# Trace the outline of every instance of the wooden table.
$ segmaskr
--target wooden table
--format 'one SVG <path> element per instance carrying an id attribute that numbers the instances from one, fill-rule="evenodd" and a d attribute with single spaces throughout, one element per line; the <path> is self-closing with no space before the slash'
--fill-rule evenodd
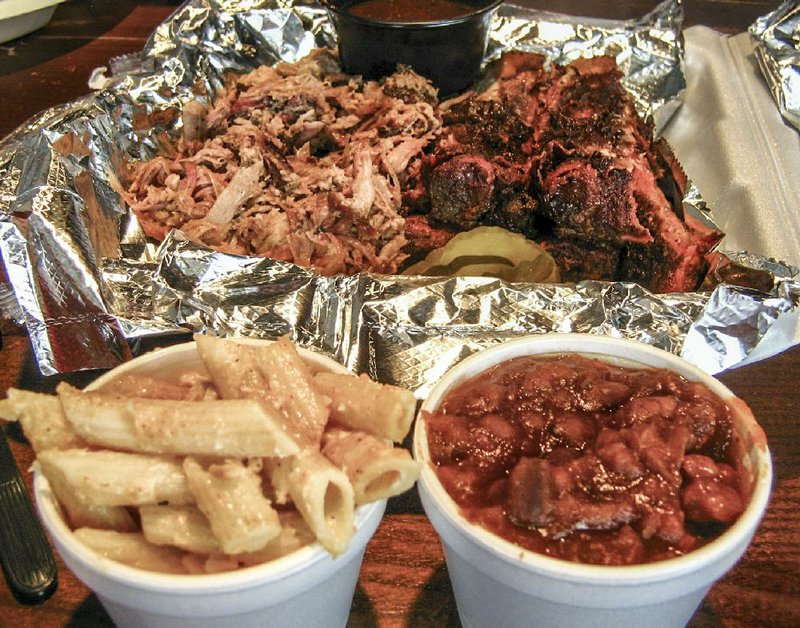
<path id="1" fill-rule="evenodd" d="M 800 407 L 800 349 L 794 349 L 769 360 L 721 375 L 721 380 L 750 405 L 768 435 L 775 466 L 774 494 L 767 514 L 743 561 L 713 588 L 691 622 L 690 626 L 800 626 L 800 424 L 795 419 L 797 403 Z M 0 136 L 5 136 L 34 113 L 88 93 L 87 80 L 92 70 L 115 56 L 140 50 L 154 27 L 171 13 L 178 2 L 117 0 L 71 0 L 59 6 L 53 19 L 45 28 L 26 37 L 0 45 Z M 440 545 L 414 494 L 393 501 L 383 522 L 369 545 L 352 608 L 350 625 L 361 627 L 451 627 L 460 626 Z M 59 591 L 40 607 L 18 606 L 4 585 L 0 583 L 0 625 L 18 628 L 68 625 L 78 627 L 112 625 L 109 619 L 90 591 L 59 562 Z M 79 373 L 56 378 L 42 378 L 30 358 L 29 343 L 21 330 L 6 330 L 0 357 L 0 395 L 10 386 L 51 390 L 60 378 L 82 386 L 97 373 Z M 686 25 L 704 24 L 732 34 L 746 29 L 756 18 L 778 7 L 778 0 L 686 0 Z M 568 13 L 624 18 L 641 16 L 656 4 L 648 0 L 516 0 L 520 3 Z M 22 470 L 28 468 L 32 460 L 31 451 L 9 430 L 12 448 Z"/>

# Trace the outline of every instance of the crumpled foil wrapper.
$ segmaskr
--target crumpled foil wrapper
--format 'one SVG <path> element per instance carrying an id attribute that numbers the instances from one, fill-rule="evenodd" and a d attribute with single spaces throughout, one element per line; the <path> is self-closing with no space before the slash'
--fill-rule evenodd
<path id="1" fill-rule="evenodd" d="M 764 77 L 784 119 L 800 132 L 800 3 L 796 0 L 787 0 L 774 11 L 758 19 L 749 29 L 756 57 Z"/>
<path id="2" fill-rule="evenodd" d="M 486 278 L 437 278 L 367 275 L 327 277 L 288 263 L 216 253 L 173 232 L 157 248 L 145 238 L 135 218 L 120 201 L 117 178 L 127 160 L 154 156 L 165 133 L 178 132 L 181 105 L 199 88 L 211 93 L 221 86 L 225 70 L 247 71 L 260 64 L 301 58 L 316 46 L 336 44 L 326 11 L 319 4 L 281 0 L 190 0 L 155 30 L 141 54 L 115 59 L 92 75 L 92 84 L 102 88 L 83 99 L 41 113 L 0 143 L 0 249 L 16 304 L 2 309 L 25 324 L 43 375 L 114 366 L 137 352 L 141 341 L 193 331 L 224 336 L 277 337 L 284 334 L 380 381 L 407 386 L 422 397 L 447 368 L 480 348 L 515 337 L 552 332 L 578 332 L 631 338 L 687 357 L 712 373 L 738 365 L 762 346 L 777 322 L 796 315 L 800 294 L 791 269 L 747 253 L 738 255 L 756 266 L 767 264 L 780 278 L 771 294 L 722 285 L 712 293 L 655 295 L 634 284 L 588 281 L 573 285 L 521 284 Z M 503 5 L 495 17 L 488 58 L 509 47 L 541 52 L 554 62 L 567 62 L 581 55 L 614 54 L 642 113 L 660 126 L 678 109 L 685 84 L 683 72 L 682 7 L 679 1 L 668 0 L 640 20 L 623 22 L 591 21 Z M 691 188 L 684 202 L 686 210 L 711 221 L 697 189 Z M 773 354 L 795 341 L 771 342 Z"/>

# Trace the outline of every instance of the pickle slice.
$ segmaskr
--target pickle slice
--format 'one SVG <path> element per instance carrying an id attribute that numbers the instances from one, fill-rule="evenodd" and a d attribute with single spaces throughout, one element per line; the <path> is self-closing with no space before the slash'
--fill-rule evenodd
<path id="1" fill-rule="evenodd" d="M 513 282 L 551 283 L 560 281 L 559 270 L 553 258 L 537 244 L 521 235 L 499 227 L 482 226 L 456 235 L 444 246 L 430 251 L 426 258 L 414 264 L 403 272 L 407 275 L 445 276 L 483 276 L 494 277 Z"/>

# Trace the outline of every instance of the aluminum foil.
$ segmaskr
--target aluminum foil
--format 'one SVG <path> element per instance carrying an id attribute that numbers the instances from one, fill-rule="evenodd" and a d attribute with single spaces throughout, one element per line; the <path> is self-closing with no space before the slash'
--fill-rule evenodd
<path id="1" fill-rule="evenodd" d="M 784 119 L 796 129 L 800 131 L 800 3 L 796 0 L 787 0 L 774 11 L 757 20 L 749 29 L 757 60 L 768 85 Z"/>
<path id="2" fill-rule="evenodd" d="M 561 14 L 533 10 L 511 4 L 502 5 L 495 19 L 487 55 L 488 59 L 495 58 L 508 48 L 520 49 L 545 55 L 551 63 L 567 64 L 578 58 L 606 55 L 614 57 L 624 77 L 623 83 L 633 97 L 641 116 L 652 119 L 658 132 L 679 107 L 686 84 L 684 72 L 684 44 L 682 36 L 683 9 L 680 0 L 667 0 L 641 19 L 622 22 L 598 19 L 579 19 Z"/>
<path id="3" fill-rule="evenodd" d="M 181 105 L 200 89 L 212 95 L 226 70 L 246 71 L 260 64 L 296 60 L 316 46 L 336 44 L 326 11 L 319 4 L 282 0 L 190 0 L 155 30 L 141 54 L 115 59 L 92 75 L 95 94 L 40 114 L 0 143 L 0 248 L 15 301 L 13 308 L 3 299 L 4 316 L 24 323 L 43 374 L 114 366 L 136 352 L 139 340 L 189 332 L 266 337 L 288 334 L 299 343 L 332 356 L 355 371 L 415 390 L 421 397 L 448 367 L 480 348 L 514 337 L 551 332 L 579 332 L 632 338 L 683 355 L 712 372 L 738 365 L 754 354 L 767 355 L 797 342 L 794 336 L 770 334 L 775 328 L 790 329 L 797 315 L 800 291 L 793 277 L 796 271 L 746 252 L 739 255 L 755 266 L 768 264 L 779 278 L 771 294 L 727 286 L 708 292 L 654 295 L 634 284 L 595 282 L 564 285 L 512 284 L 489 278 L 429 278 L 368 275 L 325 277 L 307 269 L 273 260 L 225 255 L 200 246 L 174 231 L 158 248 L 146 240 L 136 220 L 119 200 L 117 179 L 126 160 L 147 158 L 158 152 L 165 134 L 179 132 Z M 684 88 L 681 3 L 668 0 L 640 20 L 621 22 L 583 20 L 503 5 L 495 16 L 488 58 L 512 47 L 541 52 L 557 63 L 583 55 L 614 54 L 643 113 L 661 126 L 678 108 Z M 698 190 L 692 188 L 684 202 L 686 210 L 711 221 Z"/>

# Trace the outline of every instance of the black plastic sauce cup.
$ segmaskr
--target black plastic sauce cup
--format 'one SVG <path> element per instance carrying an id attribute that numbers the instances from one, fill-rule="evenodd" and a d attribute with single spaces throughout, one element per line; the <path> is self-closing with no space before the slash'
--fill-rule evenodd
<path id="1" fill-rule="evenodd" d="M 430 79 L 441 95 L 447 96 L 464 90 L 477 78 L 486 52 L 491 21 L 495 10 L 502 4 L 502 0 L 460 0 L 474 8 L 469 14 L 451 19 L 426 22 L 398 22 L 359 17 L 348 13 L 347 8 L 360 0 L 327 0 L 326 5 L 337 34 L 340 59 L 344 72 L 363 75 L 366 79 L 376 79 L 394 72 L 398 64 L 408 65 L 420 74 Z"/>

